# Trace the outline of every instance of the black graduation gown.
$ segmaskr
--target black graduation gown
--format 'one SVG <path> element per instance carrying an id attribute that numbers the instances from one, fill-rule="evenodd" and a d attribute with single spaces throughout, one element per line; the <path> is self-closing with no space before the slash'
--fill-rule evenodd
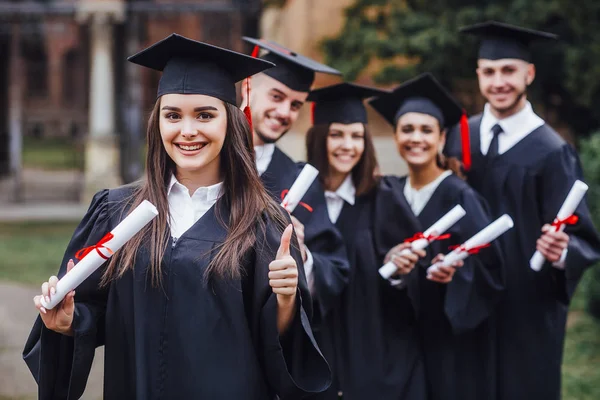
<path id="1" fill-rule="evenodd" d="M 313 259 L 314 290 L 312 292 L 313 301 L 315 306 L 315 322 L 316 326 L 326 313 L 339 302 L 339 296 L 348 280 L 349 267 L 346 255 L 343 238 L 329 219 L 323 188 L 317 178 L 307 192 L 302 201 L 311 207 L 311 211 L 299 204 L 292 214 L 305 226 L 305 244 L 311 252 Z M 305 164 L 295 162 L 276 147 L 270 164 L 261 177 L 268 192 L 280 202 L 282 199 L 283 190 L 289 190 Z"/>
<path id="2" fill-rule="evenodd" d="M 459 245 L 492 222 L 484 200 L 462 180 L 454 175 L 450 175 L 441 182 L 419 215 L 415 217 L 403 193 L 407 178 L 385 177 L 383 184 L 396 194 L 396 204 L 408 217 L 411 223 L 402 225 L 389 225 L 384 228 L 389 236 L 391 229 L 405 229 L 412 226 L 416 230 L 406 233 L 406 238 L 410 238 L 414 233 L 426 230 L 456 205 L 461 205 L 467 214 L 447 232 L 451 234 L 450 239 L 431 242 L 427 250 L 427 255 L 411 275 L 409 293 L 417 297 L 413 300 L 418 306 L 418 317 L 419 333 L 422 341 L 429 400 L 494 400 L 496 369 L 495 360 L 495 324 L 491 316 L 503 292 L 504 276 L 500 246 L 496 241 L 490 247 L 466 259 L 463 267 L 458 269 L 449 285 L 436 283 L 426 279 L 427 269 L 431 264 L 431 259 L 438 254 L 449 252 L 448 245 Z"/>
<path id="3" fill-rule="evenodd" d="M 468 174 L 468 181 L 489 203 L 494 218 L 506 212 L 515 220 L 515 227 L 500 238 L 507 272 L 506 294 L 498 309 L 498 398 L 502 400 L 538 399 L 551 400 L 560 398 L 561 362 L 568 304 L 585 269 L 600 259 L 600 243 L 586 204 L 581 204 L 576 211 L 580 222 L 566 228 L 570 238 L 565 270 L 560 270 L 546 263 L 540 273 L 530 269 L 529 261 L 536 249 L 536 241 L 541 235 L 541 227 L 546 223 L 552 222 L 575 180 L 583 178 L 578 156 L 573 148 L 546 124 L 533 131 L 513 147 L 488 164 L 480 150 L 480 127 L 482 115 L 470 119 L 473 167 Z M 447 148 L 454 154 L 458 154 L 458 144 L 454 143 Z"/>
<path id="4" fill-rule="evenodd" d="M 320 399 L 336 399 L 338 391 L 342 391 L 344 400 L 376 399 L 381 400 L 419 400 L 427 398 L 421 351 L 413 307 L 406 291 L 392 287 L 389 281 L 382 279 L 378 272 L 384 257 L 390 247 L 401 239 L 377 242 L 373 230 L 380 223 L 391 223 L 376 212 L 377 189 L 370 194 L 357 197 L 354 206 L 345 203 L 336 225 L 344 238 L 350 264 L 350 280 L 341 295 L 340 305 L 327 316 L 316 335 L 319 343 L 330 364 L 334 377 L 332 385 L 326 393 L 316 396 Z M 394 215 L 394 219 L 403 222 L 401 216 Z"/>
<path id="5" fill-rule="evenodd" d="M 160 288 L 152 287 L 146 268 L 149 258 L 147 250 L 140 249 L 134 271 L 127 273 L 104 289 L 98 289 L 99 270 L 76 289 L 76 312 L 74 322 L 74 337 L 68 337 L 46 329 L 39 316 L 24 348 L 24 358 L 38 383 L 40 399 L 78 399 L 84 390 L 96 347 L 105 344 L 104 399 L 273 399 L 276 393 L 284 399 L 296 399 L 307 393 L 323 391 L 331 380 L 328 367 L 313 338 L 309 321 L 310 303 L 301 301 L 309 298 L 304 274 L 300 271 L 298 307 L 294 322 L 287 333 L 280 339 L 276 325 L 277 303 L 268 282 L 268 265 L 275 257 L 280 237 L 270 220 L 266 220 L 266 232 L 257 232 L 257 238 L 264 238 L 247 257 L 244 264 L 246 275 L 242 280 L 214 281 L 207 285 L 203 280 L 203 274 L 212 257 L 203 255 L 213 253 L 226 236 L 226 229 L 217 221 L 215 206 L 227 222 L 228 210 L 224 200 L 220 201 L 174 243 L 170 240 L 163 262 L 163 282 Z M 84 218 L 76 230 L 65 254 L 59 276 L 64 275 L 66 262 L 78 249 L 94 244 L 117 224 L 122 214 L 117 207 L 130 191 L 123 189 L 98 192 Z M 292 255 L 299 262 L 299 253 L 294 250 Z"/>

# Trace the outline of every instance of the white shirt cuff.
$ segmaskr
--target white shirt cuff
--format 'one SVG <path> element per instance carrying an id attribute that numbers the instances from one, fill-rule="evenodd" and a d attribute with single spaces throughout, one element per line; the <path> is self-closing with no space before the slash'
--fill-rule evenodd
<path id="1" fill-rule="evenodd" d="M 312 255 L 308 248 L 304 244 L 304 250 L 305 248 L 307 258 L 305 262 L 304 263 L 304 268 L 307 281 L 309 289 L 312 294 L 314 284 L 314 280 L 313 271 L 314 260 Z"/>
<path id="2" fill-rule="evenodd" d="M 560 258 L 557 262 L 553 263 L 553 267 L 563 270 L 565 269 L 565 265 L 568 252 L 568 248 L 565 248 L 562 253 Z"/>

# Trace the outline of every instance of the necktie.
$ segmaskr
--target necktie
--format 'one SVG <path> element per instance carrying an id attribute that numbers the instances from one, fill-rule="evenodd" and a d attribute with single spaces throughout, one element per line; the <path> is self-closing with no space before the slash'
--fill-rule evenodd
<path id="1" fill-rule="evenodd" d="M 495 124 L 492 128 L 493 138 L 488 149 L 487 153 L 486 158 L 488 161 L 493 159 L 498 156 L 499 146 L 499 134 L 503 132 L 502 128 L 499 124 Z"/>

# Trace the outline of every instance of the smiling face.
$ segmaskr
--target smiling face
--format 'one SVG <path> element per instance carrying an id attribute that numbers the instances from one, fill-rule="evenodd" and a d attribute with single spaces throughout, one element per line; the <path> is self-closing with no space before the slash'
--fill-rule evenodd
<path id="1" fill-rule="evenodd" d="M 348 175 L 360 160 L 365 150 L 365 129 L 363 124 L 359 122 L 350 124 L 331 123 L 327 137 L 327 156 L 331 174 L 342 175 Z"/>
<path id="2" fill-rule="evenodd" d="M 395 139 L 400 156 L 405 160 L 411 169 L 420 169 L 429 167 L 436 164 L 437 156 L 440 149 L 442 149 L 445 143 L 445 133 L 440 131 L 440 125 L 438 120 L 431 115 L 413 112 L 402 115 L 399 119 L 396 126 Z"/>
<path id="3" fill-rule="evenodd" d="M 255 144 L 260 145 L 266 143 L 274 143 L 279 139 L 288 131 L 298 118 L 300 111 L 308 96 L 307 92 L 294 91 L 282 83 L 264 74 L 256 75 L 252 80 L 251 91 L 251 100 L 250 104 L 252 111 L 252 119 L 255 132 Z"/>
<path id="4" fill-rule="evenodd" d="M 227 129 L 227 113 L 224 103 L 216 98 L 204 95 L 167 94 L 161 97 L 160 105 L 159 128 L 163 145 L 167 153 L 177 166 L 177 176 L 200 177 L 206 186 L 218 182 L 220 174 L 219 167 L 220 155 L 224 142 Z"/>
<path id="5" fill-rule="evenodd" d="M 533 65 L 524 61 L 516 59 L 504 59 L 494 60 L 480 59 L 478 62 L 477 74 L 481 93 L 489 103 L 495 113 L 499 118 L 504 118 L 518 112 L 525 105 L 526 99 L 525 95 L 527 87 L 533 80 L 535 76 L 535 69 Z"/>

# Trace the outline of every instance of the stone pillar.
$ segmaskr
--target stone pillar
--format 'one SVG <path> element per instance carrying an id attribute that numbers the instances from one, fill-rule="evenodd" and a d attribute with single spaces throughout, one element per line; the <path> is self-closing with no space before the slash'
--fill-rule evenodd
<path id="1" fill-rule="evenodd" d="M 10 47 L 9 84 L 9 109 L 8 113 L 9 127 L 9 167 L 14 183 L 13 188 L 12 199 L 16 202 L 22 201 L 24 197 L 23 191 L 22 174 L 22 146 L 23 124 L 23 63 L 21 55 L 20 30 L 18 23 L 12 24 L 12 31 Z"/>
<path id="2" fill-rule="evenodd" d="M 90 31 L 91 50 L 90 61 L 91 68 L 90 83 L 89 130 L 85 148 L 85 178 L 82 201 L 87 203 L 96 192 L 105 188 L 113 188 L 121 184 L 119 161 L 119 143 L 116 128 L 116 109 L 114 87 L 114 77 L 115 61 L 113 55 L 113 23 L 123 21 L 125 16 L 125 3 L 120 0 L 82 0 L 78 5 L 77 18 L 79 22 L 88 24 Z"/>

